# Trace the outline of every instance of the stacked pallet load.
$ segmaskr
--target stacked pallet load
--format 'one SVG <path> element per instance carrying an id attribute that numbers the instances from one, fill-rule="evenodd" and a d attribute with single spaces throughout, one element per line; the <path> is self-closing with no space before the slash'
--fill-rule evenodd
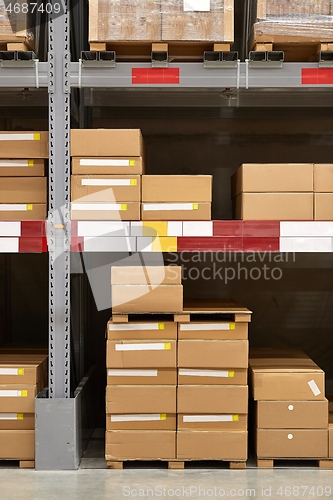
<path id="1" fill-rule="evenodd" d="M 88 130 L 80 130 L 72 129 L 71 136 L 72 173 L 71 180 L 71 220 L 140 220 L 141 184 L 141 177 L 144 172 L 144 145 L 141 130 L 104 129 Z"/>
<path id="2" fill-rule="evenodd" d="M 0 220 L 45 220 L 47 213 L 47 180 L 45 176 L 45 163 L 48 156 L 48 132 L 0 132 L 0 175 L 1 179 L 0 186 Z"/>
<path id="3" fill-rule="evenodd" d="M 333 221 L 333 164 L 314 164 L 314 220 L 321 221 Z"/>
<path id="4" fill-rule="evenodd" d="M 0 440 L 1 444 L 0 451 L 0 460 L 19 460 L 21 468 L 33 468 L 35 457 L 35 397 L 47 384 L 47 355 L 35 353 L 23 354 L 23 351 L 8 350 L 0 353 Z"/>
<path id="5" fill-rule="evenodd" d="M 38 30 L 38 24 L 37 15 L 40 11 L 38 9 L 40 0 L 34 4 L 35 8 L 27 2 L 15 2 L 11 3 L 6 0 L 0 0 L 0 50 L 7 51 L 20 51 L 35 50 L 36 37 Z"/>
<path id="6" fill-rule="evenodd" d="M 308 357 L 303 352 L 296 349 L 252 349 L 250 353 L 250 370 L 252 390 L 252 395 L 255 402 L 255 413 L 256 417 L 255 432 L 255 445 L 258 467 L 273 467 L 275 459 L 318 459 L 321 466 L 321 459 L 324 464 L 328 457 L 328 402 L 325 396 L 325 373 Z"/>

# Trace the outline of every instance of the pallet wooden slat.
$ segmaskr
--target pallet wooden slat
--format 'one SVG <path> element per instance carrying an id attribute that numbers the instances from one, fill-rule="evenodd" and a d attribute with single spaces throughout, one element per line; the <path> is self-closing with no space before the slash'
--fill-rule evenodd
<path id="1" fill-rule="evenodd" d="M 323 459 L 319 460 L 313 459 L 301 459 L 295 458 L 294 460 L 305 462 L 307 461 L 311 461 L 316 462 L 317 466 L 320 468 L 332 469 L 333 467 L 333 459 L 329 460 L 330 459 Z M 293 460 L 291 459 L 261 459 L 257 458 L 256 461 L 258 469 L 259 468 L 274 468 L 275 464 L 276 461 L 287 460 Z"/>
<path id="2" fill-rule="evenodd" d="M 143 468 L 149 468 L 153 462 L 155 465 L 157 461 L 160 465 L 167 463 L 168 469 L 175 470 L 182 470 L 186 468 L 187 463 L 198 463 L 198 468 L 202 467 L 206 460 L 176 460 L 178 459 L 170 460 L 160 460 L 156 459 L 156 461 L 148 460 L 132 460 L 116 461 L 106 460 L 107 467 L 108 469 L 121 470 L 124 468 L 124 464 L 130 465 L 134 463 L 137 464 L 139 461 Z M 246 461 L 213 460 L 214 463 L 218 464 L 225 463 L 229 464 L 229 469 L 246 469 Z"/>

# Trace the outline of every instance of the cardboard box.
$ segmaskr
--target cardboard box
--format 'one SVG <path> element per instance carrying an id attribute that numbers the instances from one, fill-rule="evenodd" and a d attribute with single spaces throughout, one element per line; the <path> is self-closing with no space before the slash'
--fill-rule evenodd
<path id="1" fill-rule="evenodd" d="M 183 414 L 191 413 L 200 414 L 248 414 L 248 386 L 185 386 L 178 386 L 177 393 L 178 406 L 177 409 L 178 413 Z"/>
<path id="2" fill-rule="evenodd" d="M 178 336 L 179 340 L 190 339 L 219 340 L 248 340 L 248 323 L 236 323 L 221 321 L 211 321 L 207 322 L 199 321 L 186 324 L 178 324 Z"/>
<path id="3" fill-rule="evenodd" d="M 34 203 L 46 203 L 47 199 L 47 188 L 46 190 L 47 180 L 45 177 L 2 177 L 0 184 L 0 203 L 3 204 L 10 203 L 8 204 L 21 203 L 25 204 Z"/>
<path id="4" fill-rule="evenodd" d="M 313 458 L 319 459 L 328 457 L 328 429 L 256 429 L 256 453 L 258 458 L 267 458 L 271 459 L 288 458 L 304 458 L 308 459 Z"/>
<path id="5" fill-rule="evenodd" d="M 310 162 L 309 164 L 243 164 L 232 177 L 232 191 L 234 197 L 241 193 L 280 193 L 284 192 L 288 193 L 301 192 L 313 192 L 313 176 L 314 166 Z"/>
<path id="6" fill-rule="evenodd" d="M 30 385 L 22 384 L 18 385 L 2 384 L 0 387 L 0 413 L 35 413 L 35 398 L 39 391 L 37 385 Z"/>
<path id="7" fill-rule="evenodd" d="M 314 220 L 333 221 L 333 193 L 314 193 Z"/>
<path id="8" fill-rule="evenodd" d="M 148 266 L 144 267 L 138 266 L 112 266 L 111 271 L 111 285 L 144 285 L 148 284 L 153 285 L 180 285 L 182 277 L 182 270 L 181 266 Z"/>
<path id="9" fill-rule="evenodd" d="M 35 456 L 35 430 L 10 430 L 12 431 L 0 430 L 0 440 L 1 444 L 0 451 L 0 460 L 34 460 Z"/>
<path id="10" fill-rule="evenodd" d="M 208 175 L 146 175 L 142 177 L 142 202 L 147 203 L 163 202 L 164 203 L 182 203 L 187 202 L 191 203 L 208 202 L 212 202 L 212 176 Z"/>
<path id="11" fill-rule="evenodd" d="M 104 203 L 125 202 L 141 202 L 141 180 L 139 175 L 126 176 L 122 175 L 86 175 L 82 176 L 76 175 L 71 175 L 71 201 L 78 201 L 82 203 L 89 203 L 100 202 Z"/>
<path id="12" fill-rule="evenodd" d="M 232 370 L 235 368 L 248 368 L 248 341 L 208 340 L 180 340 L 178 343 L 178 364 L 179 368 L 217 368 L 221 369 L 226 368 Z"/>
<path id="13" fill-rule="evenodd" d="M 0 430 L 35 430 L 35 413 L 0 413 Z"/>
<path id="14" fill-rule="evenodd" d="M 246 369 L 221 370 L 217 369 L 206 369 L 184 368 L 178 368 L 178 384 L 181 385 L 247 385 L 248 381 L 248 370 Z"/>
<path id="15" fill-rule="evenodd" d="M 247 431 L 247 414 L 178 414 L 178 430 L 216 431 L 216 430 L 225 431 L 233 431 L 240 430 Z"/>
<path id="16" fill-rule="evenodd" d="M 280 18 L 280 22 L 287 16 L 292 16 L 301 22 L 304 17 L 315 14 L 330 15 L 330 6 L 331 0 L 308 0 L 305 2 L 299 0 L 291 2 L 287 2 L 284 0 L 258 0 L 258 14 L 260 17 L 264 14 L 267 16 L 277 16 L 277 22 Z M 266 10 L 263 12 L 263 7 Z"/>
<path id="17" fill-rule="evenodd" d="M 140 220 L 140 203 L 136 202 L 120 203 L 115 202 L 113 203 L 85 203 L 75 202 L 71 204 L 71 220 L 98 220 L 96 221 L 104 220 L 127 220 L 125 221 L 134 220 Z"/>
<path id="18" fill-rule="evenodd" d="M 45 161 L 36 159 L 0 159 L 0 177 L 41 177 L 45 175 Z"/>
<path id="19" fill-rule="evenodd" d="M 9 159 L 47 159 L 49 155 L 49 141 L 48 132 L 0 132 L 0 140 L 1 144 L 0 151 L 0 158 Z"/>
<path id="20" fill-rule="evenodd" d="M 109 340 L 107 343 L 107 368 L 176 368 L 176 341 L 172 340 L 158 341 L 153 342 L 151 341 L 115 341 Z"/>
<path id="21" fill-rule="evenodd" d="M 211 203 L 198 203 L 195 202 L 191 203 L 142 203 L 142 220 L 151 221 L 173 221 L 180 220 L 184 221 L 189 220 L 194 220 L 198 221 L 203 220 L 211 220 Z"/>
<path id="22" fill-rule="evenodd" d="M 329 452 L 328 456 L 329 458 L 333 458 L 333 415 L 331 412 L 329 415 Z"/>
<path id="23" fill-rule="evenodd" d="M 112 313 L 149 313 L 153 312 L 158 313 L 178 313 L 183 311 L 183 285 L 157 285 L 155 289 L 148 285 L 112 285 Z"/>
<path id="24" fill-rule="evenodd" d="M 265 429 L 309 429 L 311 428 L 316 429 L 327 428 L 328 422 L 328 400 L 322 401 L 260 401 L 256 402 L 256 423 L 258 428 Z"/>
<path id="25" fill-rule="evenodd" d="M 163 413 L 151 414 L 143 413 L 145 414 L 123 414 L 111 415 L 107 414 L 106 425 L 106 430 L 143 430 L 176 431 L 176 414 L 167 414 Z"/>
<path id="26" fill-rule="evenodd" d="M 179 431 L 177 434 L 177 459 L 202 460 L 226 460 L 243 461 L 247 460 L 247 442 L 248 440 L 246 431 Z"/>
<path id="27" fill-rule="evenodd" d="M 177 323 L 169 321 L 168 322 L 162 321 L 163 322 L 153 321 L 140 321 L 125 323 L 114 323 L 111 319 L 107 325 L 107 340 L 137 340 L 160 339 L 168 339 L 177 340 Z"/>
<path id="28" fill-rule="evenodd" d="M 144 149 L 143 138 L 140 130 L 136 129 L 71 129 L 71 156 L 78 157 L 123 157 L 127 158 L 132 157 L 142 157 L 144 153 Z"/>
<path id="29" fill-rule="evenodd" d="M 107 175 L 141 175 L 145 173 L 145 165 L 143 157 L 100 157 L 86 158 L 74 157 L 72 160 L 72 174 Z"/>
<path id="30" fill-rule="evenodd" d="M 0 204 L 0 220 L 8 221 L 12 220 L 16 221 L 23 220 L 45 220 L 47 213 L 47 204 L 27 204 L 23 203 L 21 204 Z"/>
<path id="31" fill-rule="evenodd" d="M 141 386 L 137 385 L 131 386 L 126 385 L 124 386 L 107 386 L 106 393 L 106 413 L 111 414 L 176 414 L 176 386 Z"/>
<path id="32" fill-rule="evenodd" d="M 176 458 L 176 432 L 172 431 L 106 431 L 106 460 L 136 460 L 140 459 L 144 460 L 171 459 Z"/>
<path id="33" fill-rule="evenodd" d="M 245 220 L 313 220 L 313 209 L 314 205 L 312 193 L 241 193 L 235 198 L 236 208 L 236 219 Z"/>
<path id="34" fill-rule="evenodd" d="M 333 164 L 314 164 L 314 193 L 333 193 Z"/>
<path id="35" fill-rule="evenodd" d="M 109 368 L 107 371 L 107 384 L 124 385 L 177 385 L 177 372 L 175 368 L 159 369 L 148 368 L 138 369 L 125 369 Z"/>
<path id="36" fill-rule="evenodd" d="M 33 360 L 24 359 L 24 356 L 18 356 L 16 361 L 14 361 L 11 355 L 0 354 L 0 384 L 28 384 L 35 385 L 40 381 L 45 380 L 45 375 L 47 375 L 47 356 L 43 362 L 37 362 Z"/>

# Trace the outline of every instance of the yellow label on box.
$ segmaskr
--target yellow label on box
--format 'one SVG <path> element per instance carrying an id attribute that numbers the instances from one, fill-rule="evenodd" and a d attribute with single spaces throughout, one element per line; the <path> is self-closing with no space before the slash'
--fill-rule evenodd
<path id="1" fill-rule="evenodd" d="M 135 166 L 136 164 L 136 160 L 129 160 L 129 166 Z"/>
<path id="2" fill-rule="evenodd" d="M 199 204 L 193 204 L 193 210 L 198 210 L 199 208 Z"/>
<path id="3" fill-rule="evenodd" d="M 22 420 L 20 421 L 24 420 L 24 414 L 20 414 L 22 413 L 18 414 L 17 415 L 17 420 Z"/>
<path id="4" fill-rule="evenodd" d="M 121 204 L 120 206 L 120 210 L 123 211 L 127 211 L 128 205 L 126 204 Z"/>
<path id="5" fill-rule="evenodd" d="M 33 204 L 29 204 L 27 205 L 26 206 L 26 210 L 28 211 L 32 211 L 33 209 Z"/>
<path id="6" fill-rule="evenodd" d="M 21 393 L 21 397 L 27 397 L 28 395 L 28 391 L 26 390 L 22 390 Z"/>
<path id="7" fill-rule="evenodd" d="M 165 343 L 164 346 L 164 350 L 171 350 L 171 343 Z"/>
<path id="8" fill-rule="evenodd" d="M 160 420 L 165 421 L 167 417 L 167 415 L 165 414 L 160 414 Z"/>
<path id="9" fill-rule="evenodd" d="M 130 185 L 133 186 L 137 186 L 137 180 L 135 179 L 131 179 L 130 181 Z"/>
<path id="10" fill-rule="evenodd" d="M 234 371 L 228 371 L 228 377 L 230 378 L 234 378 Z"/>
<path id="11" fill-rule="evenodd" d="M 236 328 L 236 324 L 234 323 L 230 323 L 229 326 L 230 331 L 231 330 L 235 330 Z"/>
<path id="12" fill-rule="evenodd" d="M 18 371 L 18 375 L 23 376 L 25 372 L 23 368 L 19 368 Z"/>
<path id="13" fill-rule="evenodd" d="M 35 135 L 33 136 L 35 141 L 40 141 L 41 137 L 42 136 L 38 133 L 35 133 L 37 134 L 33 134 Z"/>
<path id="14" fill-rule="evenodd" d="M 233 421 L 239 421 L 239 415 L 233 415 L 232 418 Z"/>
<path id="15" fill-rule="evenodd" d="M 165 324 L 163 323 L 158 323 L 158 329 L 160 330 L 164 330 L 165 328 Z"/>
<path id="16" fill-rule="evenodd" d="M 33 167 L 34 165 L 34 160 L 28 160 L 28 167 Z"/>

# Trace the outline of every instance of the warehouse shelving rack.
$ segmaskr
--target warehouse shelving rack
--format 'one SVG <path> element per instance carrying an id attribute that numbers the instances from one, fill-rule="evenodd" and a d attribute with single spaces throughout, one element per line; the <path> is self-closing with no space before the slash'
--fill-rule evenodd
<path id="1" fill-rule="evenodd" d="M 288 106 L 291 102 L 295 106 L 325 107 L 333 104 L 333 66 L 323 67 L 318 63 L 286 63 L 275 65 L 237 61 L 232 67 L 206 68 L 200 63 L 170 63 L 168 68 L 154 68 L 148 63 L 116 63 L 113 68 L 100 64 L 88 65 L 83 61 L 71 62 L 70 37 L 69 0 L 62 0 L 63 15 L 49 15 L 49 49 L 47 62 L 34 61 L 23 63 L 1 61 L 0 66 L 0 88 L 10 91 L 18 88 L 47 89 L 48 97 L 50 146 L 49 167 L 49 215 L 45 230 L 36 223 L 32 225 L 24 221 L 16 223 L 1 223 L 0 248 L 2 252 L 49 252 L 49 392 L 36 400 L 36 469 L 74 469 L 78 467 L 82 450 L 81 402 L 89 378 L 85 378 L 74 393 L 70 390 L 70 264 L 71 250 L 78 251 L 76 243 L 80 242 L 80 250 L 89 251 L 84 245 L 85 234 L 79 235 L 75 224 L 75 236 L 72 241 L 72 225 L 70 219 L 70 141 L 71 91 L 76 88 L 86 91 L 86 100 L 113 99 L 114 92 L 127 91 L 141 92 L 141 106 L 145 103 L 144 97 L 149 93 L 150 103 L 165 98 L 185 101 L 194 92 L 204 100 L 211 100 L 212 106 L 221 93 L 226 94 L 225 106 L 273 106 Z M 289 251 L 333 251 L 333 223 L 310 223 L 302 224 L 303 232 L 298 233 L 295 225 L 284 226 L 277 223 L 265 232 L 265 223 L 248 237 L 264 237 L 271 251 L 286 251 L 287 240 L 281 245 L 281 238 L 291 238 Z M 245 251 L 246 224 L 235 221 L 211 223 L 211 232 L 205 238 L 206 249 L 218 250 L 223 244 L 217 238 L 233 237 L 238 251 Z M 187 251 L 202 250 L 202 242 L 192 233 Z M 295 236 L 307 239 L 303 246 L 292 247 L 291 239 Z M 112 251 L 112 240 L 108 240 L 104 247 L 101 240 L 98 251 Z M 186 238 L 182 232 L 178 239 Z M 318 245 L 319 237 L 323 246 Z M 53 4 L 60 0 L 50 0 Z"/>

